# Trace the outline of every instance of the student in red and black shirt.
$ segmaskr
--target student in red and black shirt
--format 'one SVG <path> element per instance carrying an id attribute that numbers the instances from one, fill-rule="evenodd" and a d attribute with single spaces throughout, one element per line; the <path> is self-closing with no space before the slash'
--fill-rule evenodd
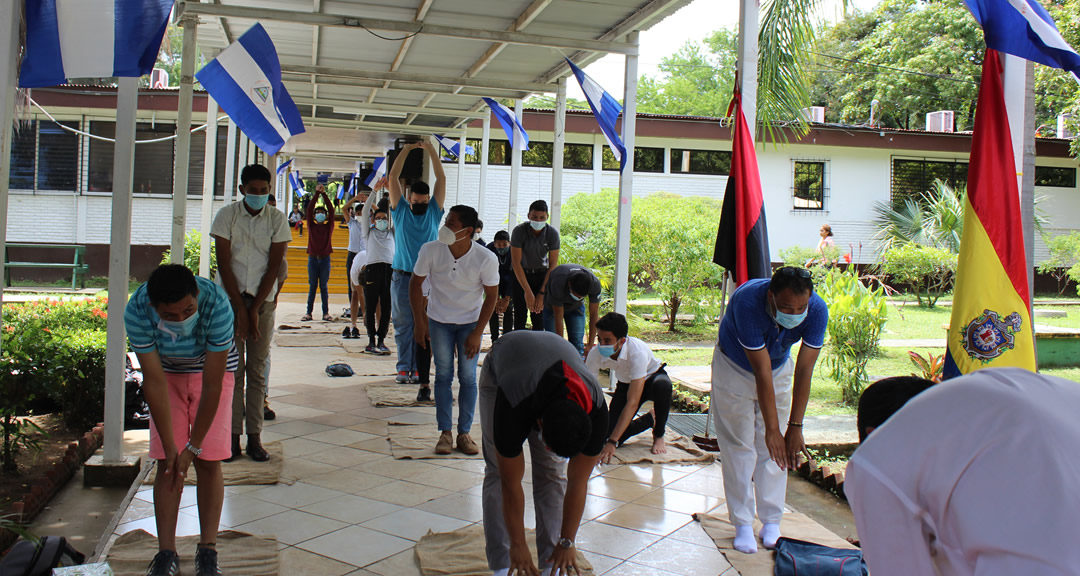
<path id="1" fill-rule="evenodd" d="M 320 291 L 323 317 L 323 321 L 334 321 L 333 317 L 329 315 L 328 291 L 327 287 L 331 265 L 332 239 L 335 219 L 334 206 L 327 194 L 323 184 L 319 183 L 316 188 L 316 193 L 307 206 L 307 220 L 309 231 L 307 252 L 309 256 L 308 263 L 309 291 L 306 313 L 302 320 L 311 321 L 317 285 Z"/>

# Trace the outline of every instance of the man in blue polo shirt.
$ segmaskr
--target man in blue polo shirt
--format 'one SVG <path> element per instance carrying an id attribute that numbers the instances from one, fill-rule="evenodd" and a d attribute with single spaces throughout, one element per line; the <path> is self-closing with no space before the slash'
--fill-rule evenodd
<path id="1" fill-rule="evenodd" d="M 393 221 L 395 248 L 392 267 L 393 271 L 391 285 L 391 309 L 398 355 L 396 383 L 416 383 L 419 379 L 416 371 L 415 346 L 413 331 L 414 320 L 410 302 L 409 288 L 412 272 L 421 248 L 425 243 L 435 241 L 444 212 L 443 205 L 445 197 L 445 177 L 440 156 L 431 143 L 426 141 L 404 145 L 398 154 L 388 175 L 390 208 Z M 417 180 L 410 183 L 405 194 L 401 175 L 406 159 L 412 151 L 423 147 L 436 177 L 434 189 L 430 191 L 427 183 Z"/>
<path id="2" fill-rule="evenodd" d="M 804 268 L 782 267 L 771 278 L 747 281 L 733 293 L 719 328 L 718 342 L 713 354 L 711 409 L 716 424 L 729 517 L 736 529 L 735 548 L 744 553 L 756 553 L 758 544 L 753 532 L 756 494 L 757 514 L 763 525 L 760 535 L 765 548 L 774 548 L 779 536 L 786 491 L 786 469 L 795 468 L 797 454 L 805 451 L 802 423 L 809 395 L 813 370 L 823 344 L 828 318 L 828 309 L 821 297 L 814 293 L 810 272 Z M 791 360 L 790 347 L 802 341 L 796 363 Z"/>
<path id="3" fill-rule="evenodd" d="M 215 547 L 224 494 L 221 461 L 231 457 L 232 392 L 239 356 L 234 341 L 234 313 L 225 291 L 209 280 L 196 276 L 183 265 L 162 265 L 154 271 L 147 282 L 133 293 L 126 307 L 124 319 L 130 346 L 138 357 L 144 376 L 143 390 L 151 413 L 149 457 L 157 460 L 157 473 L 153 490 L 159 551 L 146 571 L 149 576 L 173 576 L 179 573 L 179 560 L 176 549 L 176 524 L 185 477 L 192 462 L 197 473 L 198 509 L 200 524 L 200 539 L 196 552 L 196 576 L 220 575 Z"/>

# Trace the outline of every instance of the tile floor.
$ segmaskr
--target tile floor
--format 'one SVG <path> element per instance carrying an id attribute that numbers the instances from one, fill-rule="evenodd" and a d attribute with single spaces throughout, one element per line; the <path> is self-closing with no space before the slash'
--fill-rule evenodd
<path id="1" fill-rule="evenodd" d="M 364 387 L 387 377 L 328 378 L 322 370 L 327 363 L 345 357 L 355 368 L 373 360 L 360 355 L 344 355 L 338 348 L 280 348 L 274 345 L 270 397 L 279 418 L 264 428 L 264 441 L 281 441 L 287 457 L 282 476 L 300 479 L 291 485 L 227 487 L 221 527 L 278 537 L 282 574 L 412 576 L 420 573 L 413 556 L 414 543 L 428 531 L 455 530 L 481 521 L 482 460 L 393 460 L 385 437 L 387 422 L 434 423 L 434 408 L 373 408 Z M 687 466 L 606 466 L 597 470 L 589 484 L 589 498 L 577 541 L 599 574 L 611 576 L 652 575 L 737 575 L 690 514 L 723 507 L 721 469 L 716 464 Z M 139 492 L 123 515 L 115 534 L 140 528 L 155 533 L 151 492 L 148 486 Z M 198 534 L 196 490 L 186 490 L 177 529 L 179 535 Z M 527 523 L 533 523 L 532 506 L 527 506 Z M 299 308 L 282 302 L 281 309 Z"/>

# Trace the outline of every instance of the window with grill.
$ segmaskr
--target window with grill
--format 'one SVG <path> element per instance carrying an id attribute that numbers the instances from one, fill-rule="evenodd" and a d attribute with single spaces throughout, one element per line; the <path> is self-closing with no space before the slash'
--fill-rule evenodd
<path id="1" fill-rule="evenodd" d="M 730 173 L 731 163 L 731 151 L 672 149 L 670 154 L 671 160 L 671 173 L 701 174 L 714 175 L 726 175 Z"/>
<path id="2" fill-rule="evenodd" d="M 793 209 L 798 210 L 824 210 L 827 192 L 826 183 L 826 161 L 795 161 L 793 169 Z"/>
<path id="3" fill-rule="evenodd" d="M 76 121 L 57 123 L 50 121 L 38 122 L 37 181 L 37 190 L 76 191 L 78 187 L 79 147 L 78 135 L 63 128 L 61 124 L 69 128 L 78 129 L 80 123 Z"/>
<path id="4" fill-rule="evenodd" d="M 171 195 L 173 188 L 173 172 L 175 140 L 166 140 L 161 142 L 141 143 L 135 146 L 133 189 L 135 193 Z M 89 155 L 89 191 L 112 191 L 113 179 L 113 143 L 96 140 L 91 140 Z M 159 123 L 137 123 L 135 139 L 139 141 L 161 138 L 175 134 L 175 125 Z M 104 137 L 115 138 L 115 121 L 91 121 L 90 126 L 90 133 Z M 201 175 L 198 184 L 201 191 Z"/>
<path id="5" fill-rule="evenodd" d="M 12 131 L 9 183 L 9 189 L 34 190 L 36 135 L 37 121 L 19 122 Z"/>
<path id="6" fill-rule="evenodd" d="M 1036 166 L 1035 171 L 1035 180 L 1034 184 L 1037 186 L 1076 188 L 1076 169 L 1067 167 L 1056 167 Z"/>
<path id="7" fill-rule="evenodd" d="M 959 186 L 966 187 L 968 167 L 968 163 L 949 160 L 921 159 L 912 159 L 894 158 L 892 166 L 891 201 L 894 207 L 900 207 L 906 199 L 920 200 L 924 194 L 933 193 L 933 181 L 941 180 L 954 189 Z"/>

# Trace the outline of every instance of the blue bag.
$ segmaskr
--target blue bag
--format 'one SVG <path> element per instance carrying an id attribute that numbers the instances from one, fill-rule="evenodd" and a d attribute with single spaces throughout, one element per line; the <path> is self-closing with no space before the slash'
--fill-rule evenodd
<path id="1" fill-rule="evenodd" d="M 832 548 L 804 541 L 782 537 L 777 540 L 774 576 L 867 576 L 868 572 L 861 550 Z"/>

